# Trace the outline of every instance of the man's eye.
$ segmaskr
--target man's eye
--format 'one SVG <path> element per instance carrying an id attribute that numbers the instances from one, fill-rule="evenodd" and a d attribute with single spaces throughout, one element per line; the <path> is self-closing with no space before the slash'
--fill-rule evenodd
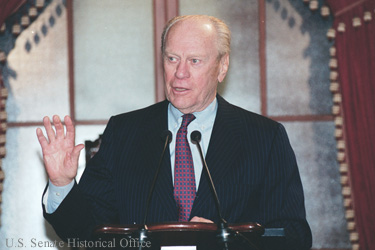
<path id="1" fill-rule="evenodd" d="M 175 62 L 176 60 L 176 58 L 172 57 L 168 57 L 168 60 L 171 62 Z"/>
<path id="2" fill-rule="evenodd" d="M 192 59 L 192 63 L 195 64 L 199 63 L 201 61 L 198 59 Z"/>

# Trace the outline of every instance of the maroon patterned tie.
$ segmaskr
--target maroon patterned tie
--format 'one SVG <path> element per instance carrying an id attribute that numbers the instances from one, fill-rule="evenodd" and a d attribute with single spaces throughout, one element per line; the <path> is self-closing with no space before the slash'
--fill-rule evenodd
<path id="1" fill-rule="evenodd" d="M 187 127 L 195 118 L 195 116 L 191 114 L 185 114 L 180 128 L 178 131 L 176 138 L 175 157 L 174 185 L 174 197 L 178 206 L 179 216 L 179 221 L 188 221 L 195 197 L 196 193 L 196 189 L 195 176 L 192 156 L 191 152 L 187 138 Z"/>

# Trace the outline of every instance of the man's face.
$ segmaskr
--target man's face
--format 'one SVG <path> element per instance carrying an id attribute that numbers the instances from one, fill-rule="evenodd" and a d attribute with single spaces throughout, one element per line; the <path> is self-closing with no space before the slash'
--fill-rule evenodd
<path id="1" fill-rule="evenodd" d="M 163 60 L 164 70 L 165 90 L 167 98 L 172 104 L 184 114 L 202 111 L 216 98 L 217 84 L 223 80 L 226 74 L 229 63 L 229 56 L 225 55 L 219 61 L 218 56 L 218 51 L 216 41 L 216 32 L 214 28 L 208 21 L 200 20 L 185 20 L 177 23 L 171 28 L 166 39 L 166 46 Z"/>

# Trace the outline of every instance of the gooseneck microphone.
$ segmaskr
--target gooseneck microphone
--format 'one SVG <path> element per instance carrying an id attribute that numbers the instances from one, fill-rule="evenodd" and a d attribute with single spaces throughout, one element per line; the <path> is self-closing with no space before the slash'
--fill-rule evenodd
<path id="1" fill-rule="evenodd" d="M 238 231 L 234 232 L 228 229 L 228 225 L 226 221 L 223 217 L 221 213 L 220 204 L 219 200 L 212 178 L 206 162 L 203 156 L 203 153 L 200 145 L 201 137 L 201 133 L 198 131 L 193 131 L 191 134 L 191 141 L 197 145 L 200 156 L 203 164 L 203 168 L 209 181 L 209 185 L 213 195 L 217 212 L 218 213 L 219 221 L 217 225 L 218 227 L 218 233 L 217 237 L 223 244 L 223 249 L 228 250 L 229 248 L 228 243 L 234 239 L 234 237 L 238 237 L 243 240 L 243 243 L 246 244 L 249 249 L 259 249 L 255 245 L 240 233 Z"/>
<path id="2" fill-rule="evenodd" d="M 161 139 L 164 141 L 164 145 L 156 171 L 151 185 L 146 203 L 146 208 L 143 223 L 139 233 L 139 250 L 141 250 L 144 242 L 147 237 L 147 228 L 146 224 L 149 211 L 150 202 L 151 200 L 155 185 L 161 168 L 161 164 L 166 151 L 167 147 L 172 140 L 172 132 L 168 130 L 164 130 L 161 135 Z"/>
<path id="3" fill-rule="evenodd" d="M 228 243 L 230 240 L 231 233 L 228 228 L 227 223 L 224 218 L 223 218 L 221 213 L 220 204 L 216 190 L 209 170 L 206 162 L 203 156 L 203 153 L 200 144 L 201 137 L 201 133 L 198 131 L 193 131 L 191 134 L 191 141 L 195 144 L 196 144 L 203 164 L 203 168 L 207 177 L 209 181 L 209 185 L 214 198 L 215 204 L 219 219 L 218 226 L 218 236 L 217 236 L 223 244 L 223 249 L 227 250 L 228 248 Z"/>
<path id="4" fill-rule="evenodd" d="M 213 194 L 215 204 L 220 221 L 224 223 L 227 223 L 223 218 L 221 214 L 220 205 L 220 203 L 217 194 L 211 175 L 207 166 L 207 164 L 203 156 L 203 153 L 200 145 L 201 137 L 201 133 L 198 131 L 193 131 L 191 134 L 191 141 L 195 144 L 197 145 L 199 152 L 203 165 L 205 172 L 209 181 L 211 191 Z"/>

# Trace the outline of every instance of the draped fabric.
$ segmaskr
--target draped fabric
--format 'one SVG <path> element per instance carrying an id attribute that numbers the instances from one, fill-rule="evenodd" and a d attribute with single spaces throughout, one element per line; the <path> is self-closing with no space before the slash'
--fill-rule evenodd
<path id="1" fill-rule="evenodd" d="M 5 19 L 12 14 L 21 6 L 27 1 L 25 0 L 0 0 L 0 26 L 4 23 Z"/>
<path id="2" fill-rule="evenodd" d="M 354 229 L 357 233 L 358 239 L 351 236 L 351 241 L 358 241 L 360 249 L 372 249 L 375 245 L 375 239 L 374 235 L 375 229 L 375 135 L 375 11 L 375 0 L 326 0 L 334 17 L 333 27 L 336 31 L 335 40 L 336 54 L 338 65 L 337 70 L 341 103 L 345 144 L 345 160 L 348 166 L 350 193 L 354 203 L 350 205 L 354 210 Z M 347 218 L 351 216 L 347 209 Z"/>

